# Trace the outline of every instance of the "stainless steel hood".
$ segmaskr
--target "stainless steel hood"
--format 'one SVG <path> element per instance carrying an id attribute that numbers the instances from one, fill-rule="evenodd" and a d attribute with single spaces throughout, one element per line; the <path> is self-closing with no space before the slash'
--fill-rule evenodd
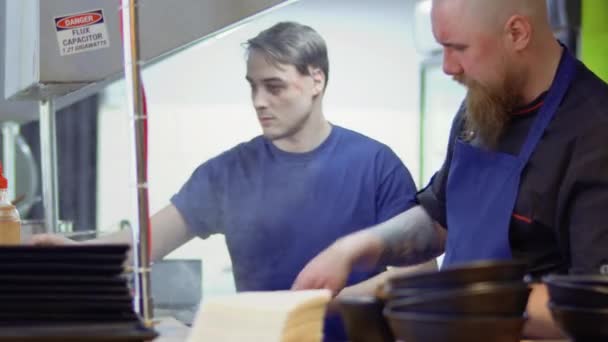
<path id="1" fill-rule="evenodd" d="M 0 121 L 10 120 L 20 122 L 38 119 L 38 100 L 52 98 L 55 102 L 55 108 L 59 109 L 96 92 L 123 75 L 122 52 L 120 33 L 119 0 L 0 0 L 0 84 Z M 184 48 L 229 29 L 278 5 L 293 2 L 285 0 L 139 0 L 141 59 L 144 65 L 157 61 Z M 78 17 L 78 14 L 101 13 L 103 19 L 92 26 L 91 32 L 77 32 L 79 23 L 98 18 L 95 14 L 91 17 Z M 91 44 L 81 43 L 82 50 L 75 51 L 73 43 L 80 37 L 88 39 Z M 91 35 L 101 33 L 105 46 L 95 46 Z M 26 100 L 24 101 L 2 101 L 6 100 Z"/>

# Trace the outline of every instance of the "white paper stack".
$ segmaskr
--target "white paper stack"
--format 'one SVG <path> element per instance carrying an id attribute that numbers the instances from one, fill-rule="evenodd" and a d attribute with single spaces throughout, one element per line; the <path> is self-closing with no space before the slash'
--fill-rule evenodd
<path id="1" fill-rule="evenodd" d="M 229 296 L 213 298 L 205 301 L 197 313 L 188 342 L 205 342 L 209 341 L 224 342 L 241 342 L 245 341 L 274 342 L 317 342 L 322 341 L 323 333 L 323 325 L 326 308 L 331 298 L 331 292 L 327 290 L 307 290 L 305 291 L 244 292 Z"/>

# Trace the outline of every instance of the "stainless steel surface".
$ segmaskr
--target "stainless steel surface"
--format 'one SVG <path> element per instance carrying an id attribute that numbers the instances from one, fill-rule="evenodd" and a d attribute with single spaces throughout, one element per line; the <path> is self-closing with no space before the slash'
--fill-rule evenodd
<path id="1" fill-rule="evenodd" d="M 58 109 L 98 92 L 111 82 L 123 76 L 119 21 L 119 6 L 117 2 L 105 0 L 55 0 L 51 1 L 33 0 L 0 0 L 0 46 L 0 53 L 0 67 L 4 76 L 0 81 L 0 120 L 6 119 L 5 112 L 9 112 L 10 118 L 22 122 L 38 119 L 31 112 L 36 110 L 31 101 L 2 103 L 4 98 L 35 100 L 50 97 L 54 97 Z M 180 0 L 173 1 L 158 0 L 145 0 L 140 3 L 141 61 L 147 64 L 158 61 L 183 49 L 228 30 L 278 5 L 293 2 L 289 0 Z M 107 47 L 85 52 L 61 56 L 61 47 L 56 28 L 54 18 L 71 14 L 87 12 L 102 9 L 109 42 Z"/>
<path id="2" fill-rule="evenodd" d="M 12 122 L 6 122 L 2 124 L 2 140 L 3 144 L 2 147 L 3 151 L 2 158 L 2 167 L 4 176 L 8 181 L 9 186 L 7 190 L 7 196 L 9 201 L 16 199 L 16 171 L 16 144 L 19 133 L 19 124 Z"/>
<path id="3" fill-rule="evenodd" d="M 8 39 L 5 34 L 7 26 L 9 25 L 9 20 L 14 20 L 11 18 L 6 19 L 7 5 L 4 0 L 0 0 L 0 118 L 4 121 L 14 121 L 19 123 L 29 121 L 38 120 L 39 116 L 38 111 L 38 101 L 4 101 L 5 97 L 4 91 L 5 85 L 5 69 L 14 70 L 14 65 L 10 69 L 4 61 L 9 53 L 8 51 L 4 51 L 3 43 Z M 9 52 L 14 54 L 19 52 Z"/>
<path id="4" fill-rule="evenodd" d="M 43 206 L 44 212 L 45 226 L 48 233 L 56 233 L 60 232 L 57 226 L 59 220 L 58 201 L 58 179 L 57 162 L 56 115 L 52 99 L 40 100 L 40 151 L 41 159 L 42 181 Z"/>
<path id="5" fill-rule="evenodd" d="M 162 317 L 156 321 L 154 328 L 159 333 L 159 337 L 153 341 L 157 342 L 180 342 L 187 341 L 189 334 L 191 329 L 189 327 L 172 317 Z"/>
<path id="6" fill-rule="evenodd" d="M 142 317 L 146 325 L 151 326 L 153 317 L 153 306 L 151 294 L 150 271 L 150 245 L 149 205 L 146 164 L 146 144 L 145 127 L 147 119 L 143 110 L 143 99 L 141 86 L 139 36 L 139 7 L 142 3 L 135 0 L 122 0 L 123 43 L 124 69 L 128 102 L 128 112 L 133 120 L 134 155 L 133 162 L 136 175 L 137 195 L 137 219 L 132 230 L 133 234 L 133 249 L 135 292 L 135 309 Z"/>
<path id="7" fill-rule="evenodd" d="M 38 101 L 3 101 L 3 96 L 0 92 L 0 121 L 13 121 L 22 123 L 39 120 L 39 108 Z"/>
<path id="8" fill-rule="evenodd" d="M 42 201 L 41 195 L 39 194 L 40 174 L 38 163 L 34 157 L 29 145 L 25 138 L 20 133 L 16 138 L 16 173 L 18 176 L 14 185 L 17 196 L 17 201 L 16 205 L 22 217 L 26 216 L 35 204 Z"/>
<path id="9" fill-rule="evenodd" d="M 21 220 L 21 236 L 23 242 L 27 241 L 32 235 L 39 234 L 47 233 L 45 222 L 44 220 Z M 76 238 L 85 237 L 91 237 L 96 235 L 96 231 L 86 231 L 72 232 L 72 227 L 73 223 L 70 221 L 58 221 L 57 225 L 61 231 L 66 232 L 58 234 L 71 238 L 78 237 Z"/>

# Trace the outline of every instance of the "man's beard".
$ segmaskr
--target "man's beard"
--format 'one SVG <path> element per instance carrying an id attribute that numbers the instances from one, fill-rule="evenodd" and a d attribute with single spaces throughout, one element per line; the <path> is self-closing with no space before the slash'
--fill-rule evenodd
<path id="1" fill-rule="evenodd" d="M 453 77 L 456 81 L 466 86 L 468 90 L 466 98 L 465 127 L 466 136 L 474 136 L 478 137 L 481 144 L 485 147 L 492 150 L 496 149 L 498 142 L 509 122 L 512 114 L 517 107 L 522 104 L 520 93 L 521 93 L 521 78 L 513 72 L 506 72 L 502 84 L 495 86 L 490 86 L 484 85 L 474 80 L 458 75 Z"/>

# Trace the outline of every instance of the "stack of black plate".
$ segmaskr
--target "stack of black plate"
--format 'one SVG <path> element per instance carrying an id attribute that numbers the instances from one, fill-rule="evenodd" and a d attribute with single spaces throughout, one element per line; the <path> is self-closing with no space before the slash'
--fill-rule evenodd
<path id="1" fill-rule="evenodd" d="M 428 272 L 396 277 L 388 280 L 385 291 L 387 299 L 384 313 L 396 338 L 409 342 L 453 342 L 457 341 L 476 342 L 519 342 L 525 320 L 524 314 L 530 290 L 524 281 L 525 263 L 514 261 L 484 261 L 448 268 L 438 272 Z"/>
<path id="2" fill-rule="evenodd" d="M 42 340 L 81 341 L 85 340 L 102 341 L 137 341 L 148 340 L 157 336 L 154 331 L 145 327 L 133 310 L 131 293 L 124 272 L 124 265 L 129 247 L 125 245 L 77 245 L 73 246 L 0 246 L 0 341 L 13 340 L 27 341 Z"/>
<path id="3" fill-rule="evenodd" d="M 549 307 L 555 320 L 565 333 L 571 337 L 574 341 L 581 342 L 608 341 L 608 276 L 592 275 L 549 275 L 542 280 L 548 285 L 550 300 Z"/>

